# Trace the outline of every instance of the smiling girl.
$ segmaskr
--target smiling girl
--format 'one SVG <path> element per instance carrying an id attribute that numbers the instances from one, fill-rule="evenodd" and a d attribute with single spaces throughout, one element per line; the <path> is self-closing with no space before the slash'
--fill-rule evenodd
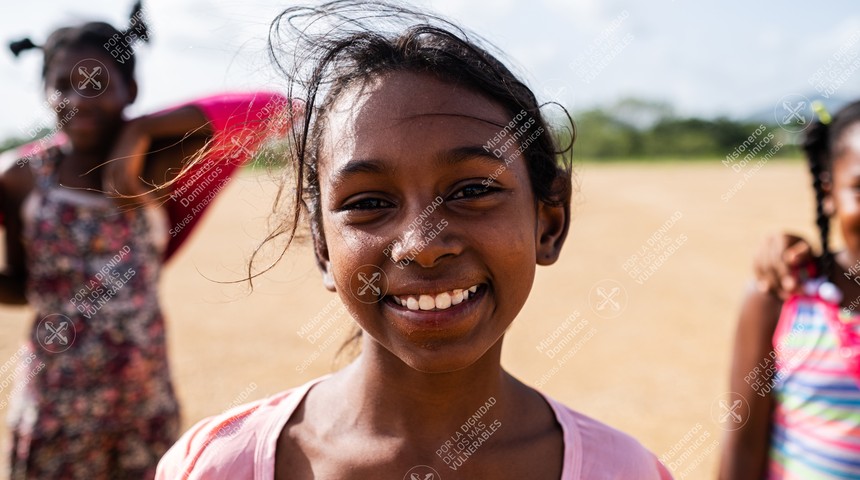
<path id="1" fill-rule="evenodd" d="M 538 266 L 556 262 L 569 228 L 571 189 L 570 150 L 560 151 L 532 92 L 500 62 L 457 27 L 437 18 L 381 3 L 338 1 L 315 7 L 291 7 L 273 23 L 271 40 L 275 53 L 282 46 L 313 62 L 309 68 L 284 69 L 293 84 L 307 89 L 305 127 L 294 149 L 296 199 L 310 223 L 316 257 L 326 289 L 336 292 L 361 330 L 361 353 L 350 365 L 334 374 L 198 423 L 161 459 L 158 478 L 303 479 L 433 478 L 456 479 L 665 479 L 671 477 L 655 457 L 632 438 L 568 408 L 514 378 L 499 364 L 504 336 L 526 301 Z M 503 149 L 492 143 L 495 137 L 518 138 Z M 284 225 L 280 231 L 292 237 L 297 224 Z"/>
<path id="2" fill-rule="evenodd" d="M 844 107 L 831 118 L 825 111 L 806 131 L 803 146 L 808 161 L 816 202 L 816 223 L 820 232 L 821 250 L 819 258 L 809 258 L 810 245 L 786 237 L 776 256 L 760 255 L 757 263 L 772 278 L 778 278 L 783 290 L 749 289 L 739 316 L 731 374 L 731 389 L 745 397 L 749 405 L 749 422 L 727 436 L 721 464 L 720 480 L 761 479 L 860 479 L 860 317 L 855 309 L 860 298 L 860 277 L 856 274 L 860 260 L 860 100 Z M 838 224 L 844 249 L 833 253 L 830 249 L 830 227 L 834 221 Z M 797 278 L 783 277 L 778 271 L 792 272 Z M 810 259 L 813 263 L 803 264 L 800 259 Z M 795 284 L 800 292 L 791 291 Z"/>

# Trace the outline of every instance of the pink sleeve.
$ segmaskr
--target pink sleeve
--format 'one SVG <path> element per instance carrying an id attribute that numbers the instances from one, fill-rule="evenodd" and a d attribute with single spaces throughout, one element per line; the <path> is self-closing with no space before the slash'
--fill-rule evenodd
<path id="1" fill-rule="evenodd" d="M 296 111 L 300 110 L 302 104 L 296 100 L 291 102 L 285 97 L 277 93 L 269 92 L 256 92 L 254 93 L 229 93 L 205 97 L 186 104 L 199 108 L 210 122 L 210 126 L 215 134 L 229 134 L 246 129 L 258 130 L 261 123 L 265 124 L 265 128 L 269 129 L 273 126 L 272 120 L 278 121 L 280 116 L 289 112 L 291 107 Z"/>
<path id="2" fill-rule="evenodd" d="M 177 443 L 172 446 L 159 462 L 156 474 L 156 480 L 203 480 L 212 478 L 249 479 L 253 477 L 257 429 L 247 425 L 248 419 L 254 412 L 256 408 L 248 408 L 236 414 L 227 414 L 202 420 L 183 435 Z"/>
<path id="3" fill-rule="evenodd" d="M 156 474 L 156 480 L 170 480 L 185 479 L 189 477 L 186 471 L 186 459 L 190 456 L 191 446 L 195 439 L 201 431 L 207 429 L 207 425 L 211 419 L 205 419 L 196 425 L 182 436 L 168 451 L 161 459 L 158 464 Z"/>
<path id="4" fill-rule="evenodd" d="M 156 476 L 156 480 L 252 479 L 256 472 L 274 469 L 276 443 L 282 427 L 303 397 L 309 386 L 299 388 L 299 394 L 293 395 L 296 390 L 289 390 L 250 403 L 237 406 L 219 415 L 207 418 L 199 422 L 181 437 L 159 461 Z"/>
<path id="5" fill-rule="evenodd" d="M 634 438 L 609 426 L 575 411 L 554 400 L 549 400 L 565 433 L 565 469 L 562 480 L 577 480 L 581 479 L 598 480 L 632 479 L 643 480 L 672 480 L 672 476 L 657 458 Z"/>

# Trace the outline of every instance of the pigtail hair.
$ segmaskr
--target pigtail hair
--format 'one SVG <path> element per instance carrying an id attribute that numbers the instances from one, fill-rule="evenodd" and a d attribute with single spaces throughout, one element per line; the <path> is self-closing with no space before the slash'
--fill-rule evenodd
<path id="1" fill-rule="evenodd" d="M 28 38 L 25 38 L 17 41 L 13 41 L 9 43 L 9 47 L 14 56 L 17 57 L 19 56 L 21 52 L 32 49 L 40 49 L 41 47 L 35 44 Z"/>
<path id="2" fill-rule="evenodd" d="M 141 0 L 135 2 L 129 15 L 129 25 L 123 34 L 127 38 L 135 38 L 143 42 L 149 43 L 150 35 L 149 28 L 146 22 L 145 13 Z"/>
<path id="3" fill-rule="evenodd" d="M 831 274 L 834 260 L 829 246 L 830 219 L 825 210 L 824 203 L 828 193 L 825 188 L 825 182 L 831 182 L 830 167 L 829 129 L 828 125 L 816 120 L 808 129 L 803 141 L 802 146 L 807 158 L 812 180 L 816 203 L 816 224 L 819 230 L 821 246 L 821 255 L 819 264 L 820 270 L 819 275 L 827 277 Z"/>

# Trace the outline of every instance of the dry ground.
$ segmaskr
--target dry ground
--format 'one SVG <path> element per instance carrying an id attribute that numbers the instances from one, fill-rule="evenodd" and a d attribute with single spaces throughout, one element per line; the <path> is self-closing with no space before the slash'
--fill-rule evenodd
<path id="1" fill-rule="evenodd" d="M 727 374 L 735 318 L 754 248 L 766 233 L 785 227 L 813 235 L 811 195 L 805 169 L 799 162 L 771 163 L 755 173 L 730 200 L 722 198 L 743 177 L 717 162 L 703 163 L 580 165 L 578 172 L 581 188 L 569 239 L 558 265 L 540 268 L 531 297 L 507 337 L 503 364 L 526 382 L 542 384 L 545 391 L 574 408 L 630 433 L 670 463 L 677 477 L 712 478 L 722 429 L 713 409 L 727 388 Z M 234 403 L 255 399 L 299 384 L 329 371 L 340 336 L 332 337 L 314 361 L 314 353 L 330 336 L 328 332 L 313 345 L 295 332 L 324 309 L 334 296 L 323 289 L 307 248 L 297 248 L 247 294 L 246 284 L 225 285 L 212 281 L 241 279 L 249 253 L 262 236 L 273 189 L 267 177 L 249 173 L 228 187 L 184 250 L 165 270 L 161 288 L 168 320 L 173 374 L 182 403 L 185 427 Z M 668 253 L 667 246 L 655 251 L 648 242 L 661 226 L 671 225 L 664 236 L 679 247 L 641 284 L 622 267 L 634 253 Z M 31 316 L 27 309 L 0 308 L 0 363 L 11 356 L 23 338 Z M 571 339 L 554 358 L 538 351 L 539 344 L 557 328 Z M 681 440 L 693 428 L 704 440 L 699 446 Z M 3 445 L 9 444 L 4 425 L 0 430 Z M 574 326 L 583 320 L 588 321 L 573 335 Z M 564 322 L 578 311 L 575 322 Z"/>

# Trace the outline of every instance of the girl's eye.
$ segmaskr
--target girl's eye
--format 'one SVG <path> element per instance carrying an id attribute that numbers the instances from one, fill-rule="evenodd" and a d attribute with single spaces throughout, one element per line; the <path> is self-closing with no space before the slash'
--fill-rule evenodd
<path id="1" fill-rule="evenodd" d="M 497 187 L 481 184 L 470 184 L 456 192 L 451 197 L 451 199 L 463 199 L 480 197 L 501 190 Z"/>
<path id="2" fill-rule="evenodd" d="M 394 205 L 389 202 L 378 198 L 365 198 L 348 204 L 343 206 L 340 210 L 347 211 L 351 211 L 374 210 L 392 207 Z"/>

